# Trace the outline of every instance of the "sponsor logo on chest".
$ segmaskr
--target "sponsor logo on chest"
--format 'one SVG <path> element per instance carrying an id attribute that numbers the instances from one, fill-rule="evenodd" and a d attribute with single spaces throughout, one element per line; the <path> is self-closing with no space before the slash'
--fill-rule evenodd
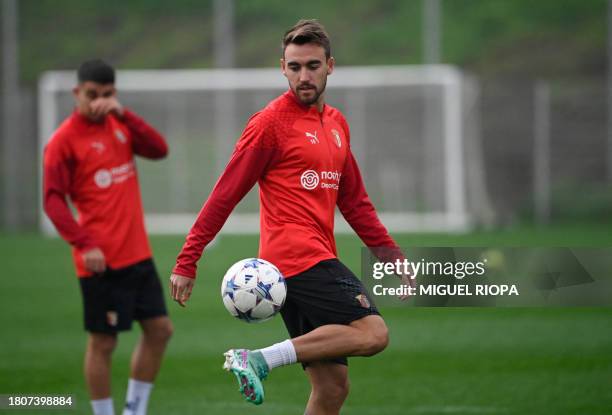
<path id="1" fill-rule="evenodd" d="M 101 189 L 109 188 L 112 184 L 116 184 L 124 182 L 135 175 L 135 169 L 133 160 L 109 169 L 102 168 L 96 171 L 94 175 L 94 183 Z"/>
<path id="2" fill-rule="evenodd" d="M 313 190 L 317 188 L 338 190 L 342 173 L 337 171 L 322 171 L 319 173 L 314 170 L 305 170 L 300 177 L 300 182 L 303 188 L 307 190 Z"/>

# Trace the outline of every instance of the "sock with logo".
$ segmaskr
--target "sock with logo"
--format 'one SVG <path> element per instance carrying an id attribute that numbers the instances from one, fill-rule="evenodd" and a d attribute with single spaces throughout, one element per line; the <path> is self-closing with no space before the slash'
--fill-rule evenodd
<path id="1" fill-rule="evenodd" d="M 297 362 L 297 358 L 295 349 L 291 340 L 286 340 L 284 341 L 262 349 L 255 350 L 254 352 L 260 352 L 263 356 L 270 370 L 277 367 L 293 364 Z"/>
<path id="2" fill-rule="evenodd" d="M 130 378 L 129 380 L 125 407 L 122 415 L 145 415 L 147 410 L 148 400 L 154 384 L 146 382 Z"/>
<path id="3" fill-rule="evenodd" d="M 113 401 L 111 397 L 102 399 L 95 400 L 91 400 L 91 403 L 94 415 L 114 415 Z"/>

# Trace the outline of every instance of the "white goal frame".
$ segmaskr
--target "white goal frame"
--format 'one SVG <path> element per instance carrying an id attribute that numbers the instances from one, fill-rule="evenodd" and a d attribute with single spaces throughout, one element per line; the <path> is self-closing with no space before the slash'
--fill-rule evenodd
<path id="1" fill-rule="evenodd" d="M 445 65 L 408 65 L 400 66 L 337 67 L 328 81 L 328 89 L 367 88 L 419 85 L 443 86 L 443 112 L 442 116 L 445 172 L 444 177 L 445 207 L 444 211 L 419 213 L 413 212 L 394 213 L 380 212 L 381 220 L 391 232 L 461 232 L 470 229 L 471 222 L 466 205 L 466 194 L 462 102 L 462 74 L 456 67 Z M 273 88 L 286 89 L 286 81 L 276 68 L 258 69 L 162 70 L 117 70 L 117 87 L 119 91 L 212 91 L 269 89 Z M 59 124 L 56 94 L 72 90 L 75 83 L 75 71 L 50 71 L 44 73 L 39 81 L 38 90 L 39 156 L 39 177 L 42 184 L 42 155 L 45 144 Z M 197 212 L 190 214 L 144 214 L 148 232 L 156 234 L 186 234 L 195 220 Z M 259 232 L 259 213 L 235 213 L 234 211 L 221 232 L 240 234 Z M 40 197 L 40 230 L 46 235 L 55 235 L 56 231 L 42 210 L 42 197 Z M 336 232 L 349 232 L 351 227 L 337 214 Z M 217 116 L 223 117 L 223 111 L 218 111 Z"/>

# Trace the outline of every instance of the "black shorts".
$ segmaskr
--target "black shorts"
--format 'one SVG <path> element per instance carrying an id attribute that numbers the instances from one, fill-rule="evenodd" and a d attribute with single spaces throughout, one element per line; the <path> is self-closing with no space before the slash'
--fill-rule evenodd
<path id="1" fill-rule="evenodd" d="M 287 297 L 281 312 L 283 320 L 291 338 L 294 338 L 309 332 L 320 326 L 331 324 L 341 324 L 345 325 L 369 315 L 376 315 L 380 314 L 361 281 L 346 266 L 336 259 L 330 259 L 319 262 L 311 268 L 299 274 L 286 279 L 287 287 Z M 336 363 L 347 365 L 348 361 L 346 357 L 329 360 Z"/>
<path id="2" fill-rule="evenodd" d="M 167 315 L 162 287 L 154 264 L 151 258 L 132 265 L 118 269 L 107 269 L 104 273 L 95 275 L 91 277 L 79 278 L 83 300 L 85 329 L 90 332 L 114 333 L 131 329 L 133 320 L 142 320 Z"/>

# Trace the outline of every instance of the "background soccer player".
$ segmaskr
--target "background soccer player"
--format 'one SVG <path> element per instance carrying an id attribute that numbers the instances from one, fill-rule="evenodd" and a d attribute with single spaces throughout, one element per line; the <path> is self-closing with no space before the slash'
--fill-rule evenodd
<path id="1" fill-rule="evenodd" d="M 158 275 L 151 257 L 151 251 L 143 223 L 143 214 L 134 155 L 157 159 L 165 157 L 168 151 L 164 138 L 137 115 L 122 106 L 116 97 L 114 69 L 100 59 L 82 63 L 78 71 L 78 84 L 73 91 L 77 108 L 61 125 L 47 144 L 44 155 L 44 209 L 63 238 L 72 245 L 74 260 L 83 298 L 85 327 L 89 334 L 85 356 L 84 369 L 95 415 L 114 415 L 110 383 L 111 355 L 117 343 L 117 332 L 131 329 L 133 319 L 138 320 L 142 328 L 142 337 L 133 352 L 124 415 L 145 415 L 149 395 L 161 363 L 164 351 L 173 329 L 167 314 Z M 78 213 L 78 221 L 74 219 L 65 199 L 69 196 Z"/>
<path id="2" fill-rule="evenodd" d="M 227 351 L 226 368 L 234 372 L 238 378 L 242 392 L 249 401 L 260 404 L 263 400 L 262 379 L 275 367 L 302 361 L 313 388 L 305 411 L 310 415 L 338 413 L 348 393 L 347 356 L 369 356 L 384 350 L 388 341 L 387 327 L 360 281 L 337 258 L 333 229 L 335 205 L 368 247 L 398 248 L 379 219 L 365 190 L 359 170 L 350 148 L 350 135 L 346 120 L 338 110 L 326 104 L 324 96 L 327 77 L 335 69 L 329 39 L 324 29 L 317 21 L 306 20 L 299 22 L 284 35 L 281 69 L 291 88 L 250 119 L 227 166 L 201 211 L 186 240 L 171 277 L 172 297 L 182 305 L 189 299 L 196 274 L 196 263 L 206 245 L 218 232 L 235 206 L 255 183 L 259 181 L 261 209 L 260 257 L 274 263 L 287 279 L 288 295 L 281 313 L 291 339 L 257 351 L 241 349 Z M 410 283 L 406 275 L 403 283 Z"/>

